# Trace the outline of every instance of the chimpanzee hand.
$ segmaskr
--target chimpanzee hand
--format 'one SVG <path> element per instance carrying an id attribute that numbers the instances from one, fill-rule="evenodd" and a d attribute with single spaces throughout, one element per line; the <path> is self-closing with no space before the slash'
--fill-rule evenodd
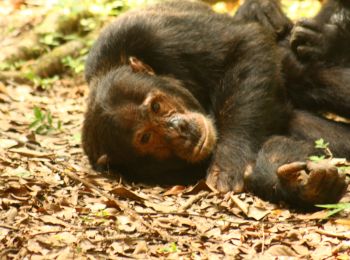
<path id="1" fill-rule="evenodd" d="M 242 6 L 238 9 L 236 14 L 234 18 L 239 21 L 239 20 L 248 21 L 252 21 L 260 23 L 263 27 L 274 33 L 278 38 L 282 38 L 289 33 L 292 27 L 292 23 L 289 19 L 283 12 L 280 6 L 279 1 L 275 0 L 246 0 Z"/>
<path id="2" fill-rule="evenodd" d="M 295 193 L 303 201 L 310 205 L 329 203 L 333 203 L 339 200 L 345 192 L 348 185 L 345 179 L 345 175 L 339 174 L 337 168 L 328 160 L 324 160 L 319 162 L 295 162 L 283 165 L 278 168 L 277 173 L 283 187 L 289 192 Z"/>
<path id="3" fill-rule="evenodd" d="M 246 167 L 242 161 L 245 161 L 241 158 L 233 157 L 232 154 L 226 153 L 226 154 L 217 152 L 214 157 L 211 165 L 209 168 L 206 182 L 212 187 L 216 189 L 221 192 L 233 191 L 236 193 L 242 192 L 244 189 L 244 179 L 243 179 L 245 168 L 249 169 L 252 167 Z"/>
<path id="4" fill-rule="evenodd" d="M 314 19 L 308 19 L 297 22 L 292 31 L 290 41 L 291 47 L 292 49 L 300 60 L 309 62 L 312 61 L 323 61 L 331 55 L 331 51 L 335 49 L 336 39 L 337 39 L 339 30 L 337 25 L 331 24 L 320 24 Z"/>

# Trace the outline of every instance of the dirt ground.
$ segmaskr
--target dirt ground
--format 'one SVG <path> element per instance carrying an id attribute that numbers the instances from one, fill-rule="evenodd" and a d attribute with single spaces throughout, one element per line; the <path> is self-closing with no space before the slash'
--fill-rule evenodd
<path id="1" fill-rule="evenodd" d="M 41 90 L 28 84 L 8 81 L 0 82 L 0 259 L 275 259 L 329 259 L 350 260 L 350 222 L 348 210 L 329 218 L 325 210 L 314 213 L 295 212 L 282 205 L 271 204 L 249 194 L 216 194 L 201 181 L 194 186 L 154 187 L 121 183 L 120 179 L 114 175 L 103 176 L 91 170 L 88 161 L 81 148 L 81 130 L 88 89 L 81 75 L 72 77 L 67 76 L 56 80 L 50 88 Z M 350 202 L 349 189 L 342 201 Z M 42 119 L 33 128 L 29 127 L 38 118 Z M 41 126 L 43 133 L 37 134 L 34 130 Z"/>

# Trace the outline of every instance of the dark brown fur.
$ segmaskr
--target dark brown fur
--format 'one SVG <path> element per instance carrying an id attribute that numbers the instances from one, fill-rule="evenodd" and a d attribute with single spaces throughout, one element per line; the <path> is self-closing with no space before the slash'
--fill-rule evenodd
<path id="1" fill-rule="evenodd" d="M 274 31 L 268 26 L 261 26 L 245 18 L 244 12 L 251 10 L 245 5 L 237 18 L 213 13 L 207 5 L 186 1 L 167 2 L 140 10 L 127 12 L 104 30 L 90 52 L 86 67 L 86 77 L 91 89 L 83 130 L 83 146 L 94 168 L 107 165 L 132 180 L 161 183 L 178 182 L 180 177 L 187 180 L 207 173 L 207 181 L 221 191 L 250 189 L 263 197 L 273 200 L 293 201 L 300 207 L 308 207 L 318 199 L 328 197 L 324 192 L 311 199 L 303 191 L 298 193 L 291 182 L 282 181 L 283 174 L 277 176 L 277 168 L 283 164 L 298 160 L 304 160 L 314 152 L 312 144 L 314 137 L 327 135 L 331 144 L 337 135 L 337 128 L 350 137 L 347 126 L 334 127 L 319 117 L 315 117 L 306 112 L 292 111 L 284 89 L 294 82 L 283 83 L 285 78 L 293 78 L 296 85 L 297 73 L 305 73 L 303 66 L 284 43 L 289 36 L 290 23 L 275 6 L 277 24 L 282 24 L 283 30 L 276 30 L 281 44 L 276 44 Z M 308 136 L 308 129 L 301 133 L 293 129 L 306 128 L 300 124 L 303 119 L 321 123 L 327 130 Z M 344 191 L 345 182 L 337 173 L 332 175 L 338 183 L 331 192 L 332 201 L 338 200 Z M 336 153 L 345 152 L 345 156 L 350 155 L 348 141 L 345 146 L 334 146 Z M 290 66 L 292 75 L 284 75 L 283 71 Z M 297 156 L 286 152 L 292 146 Z M 284 135 L 292 137 L 277 138 L 273 135 Z M 274 144 L 281 141 L 281 148 Z M 273 158 L 280 158 L 271 160 L 269 154 L 273 154 Z M 277 189 L 271 193 L 271 187 Z"/>

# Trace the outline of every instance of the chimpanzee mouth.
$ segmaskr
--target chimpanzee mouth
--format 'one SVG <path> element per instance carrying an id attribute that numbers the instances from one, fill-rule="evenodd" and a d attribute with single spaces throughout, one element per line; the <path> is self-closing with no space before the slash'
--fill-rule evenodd
<path id="1" fill-rule="evenodd" d="M 202 115 L 200 116 L 200 120 L 198 123 L 198 127 L 200 130 L 201 135 L 196 146 L 194 147 L 192 160 L 193 162 L 197 162 L 206 158 L 207 158 L 212 151 L 214 146 L 216 142 L 216 136 L 214 128 L 211 121 L 206 118 Z"/>

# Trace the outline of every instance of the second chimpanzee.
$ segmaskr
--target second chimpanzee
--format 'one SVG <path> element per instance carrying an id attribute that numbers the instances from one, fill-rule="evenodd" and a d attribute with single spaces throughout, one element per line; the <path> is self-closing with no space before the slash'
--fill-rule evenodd
<path id="1" fill-rule="evenodd" d="M 307 155 L 316 154 L 311 139 L 322 137 L 331 142 L 335 155 L 350 156 L 349 128 L 291 108 L 285 89 L 283 69 L 285 57 L 276 43 L 273 33 L 258 24 L 235 19 L 212 12 L 208 6 L 197 2 L 183 1 L 171 1 L 124 14 L 104 30 L 90 52 L 86 67 L 86 78 L 91 88 L 90 97 L 83 130 L 83 146 L 93 167 L 108 166 L 132 180 L 148 181 L 161 183 L 178 180 L 178 176 L 188 178 L 202 174 L 207 168 L 207 181 L 221 191 L 233 190 L 238 192 L 247 188 L 268 199 L 289 201 L 300 207 L 309 207 L 315 203 L 326 203 L 338 201 L 347 187 L 344 178 L 334 167 L 327 165 L 306 165 L 292 162 L 307 159 Z M 342 135 L 348 140 L 341 144 L 337 138 Z M 309 130 L 302 125 L 307 123 Z"/>

